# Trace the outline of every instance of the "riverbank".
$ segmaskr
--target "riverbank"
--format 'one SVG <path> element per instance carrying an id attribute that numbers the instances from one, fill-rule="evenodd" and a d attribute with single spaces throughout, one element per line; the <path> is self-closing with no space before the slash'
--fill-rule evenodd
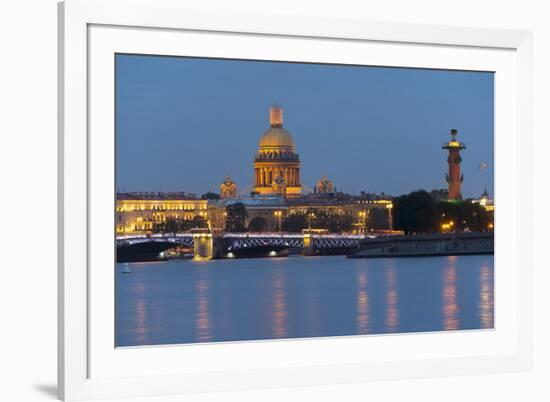
<path id="1" fill-rule="evenodd" d="M 419 235 L 408 235 L 379 237 L 370 239 L 366 239 L 360 242 L 359 249 L 355 252 L 348 254 L 347 258 L 374 258 L 397 257 L 417 257 L 461 255 L 481 255 L 494 254 L 494 232 L 464 232 L 462 233 L 454 233 Z"/>

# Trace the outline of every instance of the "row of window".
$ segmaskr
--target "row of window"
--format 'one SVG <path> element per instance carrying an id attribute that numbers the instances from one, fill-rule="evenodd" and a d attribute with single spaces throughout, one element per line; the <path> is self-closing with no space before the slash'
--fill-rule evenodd
<path id="1" fill-rule="evenodd" d="M 149 215 L 137 217 L 136 221 L 140 222 L 145 221 L 143 222 L 158 221 L 164 221 L 167 219 L 177 219 L 190 220 L 194 219 L 196 215 L 192 215 L 188 214 L 184 215 L 172 214 L 168 214 L 164 215 L 158 214 L 160 215 Z M 118 223 L 123 222 L 123 214 L 118 214 Z M 198 215 L 206 218 L 206 214 L 203 215 Z"/>
<path id="2" fill-rule="evenodd" d="M 117 212 L 132 212 L 149 210 L 156 211 L 163 211 L 182 210 L 187 211 L 202 210 L 206 210 L 207 206 L 200 205 L 196 206 L 192 205 L 178 205 L 174 206 L 127 206 L 117 207 Z"/>

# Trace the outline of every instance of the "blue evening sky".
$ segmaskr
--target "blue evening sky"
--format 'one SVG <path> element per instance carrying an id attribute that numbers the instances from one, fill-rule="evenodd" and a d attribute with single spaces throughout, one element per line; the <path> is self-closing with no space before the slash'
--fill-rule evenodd
<path id="1" fill-rule="evenodd" d="M 456 128 L 459 132 L 458 138 L 468 146 L 462 153 L 463 193 L 465 197 L 479 197 L 487 181 L 489 193 L 493 193 L 494 78 L 492 73 L 353 66 L 126 55 L 116 55 L 117 186 L 120 191 L 182 191 L 200 194 L 210 190 L 218 192 L 218 186 L 227 175 L 237 182 L 240 193 L 251 192 L 253 176 L 252 164 L 260 137 L 269 126 L 268 108 L 276 103 L 284 109 L 284 126 L 293 136 L 302 163 L 301 178 L 306 188 L 312 189 L 318 179 L 327 174 L 339 190 L 351 193 L 363 191 L 398 195 L 418 189 L 446 188 L 447 154 L 440 146 L 449 139 L 449 129 Z M 479 168 L 482 161 L 490 167 L 483 173 Z"/>

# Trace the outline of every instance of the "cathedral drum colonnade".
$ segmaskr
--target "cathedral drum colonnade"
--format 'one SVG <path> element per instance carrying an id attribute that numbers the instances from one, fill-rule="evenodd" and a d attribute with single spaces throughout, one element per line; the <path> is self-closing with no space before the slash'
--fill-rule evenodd
<path id="1" fill-rule="evenodd" d="M 261 194 L 279 194 L 287 196 L 300 195 L 302 188 L 300 180 L 300 162 L 293 139 L 289 132 L 283 128 L 283 112 L 281 108 L 273 106 L 270 110 L 270 127 L 262 136 L 259 143 L 259 148 L 254 161 L 254 192 Z"/>

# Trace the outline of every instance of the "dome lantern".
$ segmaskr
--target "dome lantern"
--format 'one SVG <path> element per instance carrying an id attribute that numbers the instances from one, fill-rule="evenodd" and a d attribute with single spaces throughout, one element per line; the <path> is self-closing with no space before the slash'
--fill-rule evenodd
<path id="1" fill-rule="evenodd" d="M 283 112 L 281 108 L 277 106 L 274 106 L 270 108 L 270 123 L 271 127 L 282 127 L 283 125 Z"/>

